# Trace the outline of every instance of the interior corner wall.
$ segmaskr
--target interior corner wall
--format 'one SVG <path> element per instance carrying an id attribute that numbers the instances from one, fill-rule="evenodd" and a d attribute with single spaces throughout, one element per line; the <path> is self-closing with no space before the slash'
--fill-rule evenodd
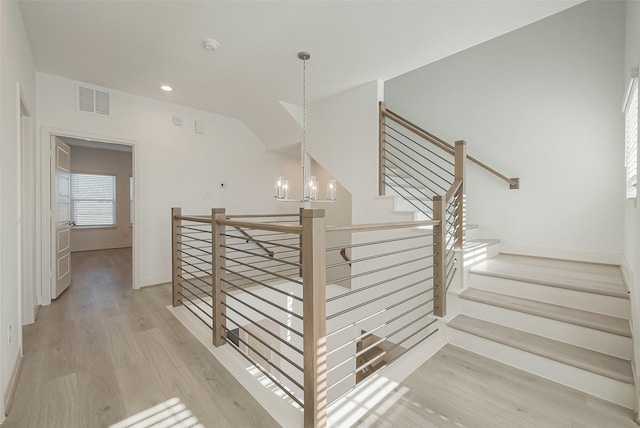
<path id="1" fill-rule="evenodd" d="M 557 14 L 406 74 L 385 82 L 385 100 L 387 107 L 447 141 L 466 139 L 468 153 L 508 176 L 520 178 L 521 190 L 509 190 L 508 185 L 472 164 L 468 165 L 467 203 L 468 223 L 477 224 L 486 236 L 502 239 L 502 250 L 527 254 L 620 263 L 623 250 L 624 135 L 621 108 L 624 86 L 620 70 L 623 66 L 624 2 L 594 2 L 580 4 Z"/>
<path id="2" fill-rule="evenodd" d="M 262 141 L 239 120 L 110 89 L 111 116 L 105 118 L 76 110 L 75 96 L 79 82 L 37 72 L 38 104 L 38 127 L 71 130 L 75 133 L 89 135 L 109 141 L 130 141 L 134 143 L 135 211 L 134 238 L 134 261 L 136 265 L 136 284 L 141 286 L 170 282 L 171 276 L 170 209 L 180 206 L 185 214 L 209 214 L 212 208 L 226 208 L 228 213 L 270 213 L 280 209 L 273 200 L 273 178 L 278 175 L 283 165 L 282 156 L 266 152 Z M 199 134 L 194 131 L 194 120 L 202 121 L 205 133 Z M 181 117 L 183 126 L 174 126 L 172 116 Z M 42 150 L 49 150 L 49 142 L 40 140 Z M 223 190 L 219 184 L 226 183 Z"/>
<path id="3" fill-rule="evenodd" d="M 309 107 L 307 132 L 308 140 L 308 150 L 312 157 L 340 182 L 352 196 L 352 223 L 356 224 L 382 222 L 396 220 L 401 221 L 414 219 L 410 215 L 392 214 L 393 202 L 389 199 L 378 197 L 378 103 L 382 98 L 382 82 L 375 80 L 325 99 L 312 103 Z"/>
<path id="4" fill-rule="evenodd" d="M 18 159 L 20 144 L 20 124 L 18 84 L 24 101 L 28 108 L 35 109 L 35 80 L 34 67 L 28 40 L 23 24 L 19 2 L 9 1 L 0 1 L 0 422 L 4 417 L 5 394 L 21 352 L 22 337 L 21 332 L 21 287 L 19 283 L 17 227 L 20 221 L 18 217 L 18 203 L 20 199 L 18 193 L 19 174 Z M 11 340 L 9 344 L 9 330 L 11 330 Z M 30 244 L 23 242 L 24 247 Z"/>
<path id="5" fill-rule="evenodd" d="M 71 252 L 131 247 L 132 243 L 132 227 L 130 223 L 130 177 L 132 177 L 132 152 L 117 151 L 83 147 L 77 147 L 71 146 L 71 173 L 110 175 L 116 176 L 116 223 L 114 227 L 83 228 L 73 228 L 71 232 Z"/>

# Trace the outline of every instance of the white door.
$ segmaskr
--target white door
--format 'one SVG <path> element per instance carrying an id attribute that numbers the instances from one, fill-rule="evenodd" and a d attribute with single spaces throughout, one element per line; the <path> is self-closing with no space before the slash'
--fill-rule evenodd
<path id="1" fill-rule="evenodd" d="M 55 209 L 55 248 L 56 252 L 55 261 L 55 277 L 54 288 L 52 291 L 52 297 L 56 298 L 71 284 L 70 235 L 71 230 L 70 175 L 70 147 L 55 137 L 55 172 L 54 189 L 52 189 L 52 202 Z"/>

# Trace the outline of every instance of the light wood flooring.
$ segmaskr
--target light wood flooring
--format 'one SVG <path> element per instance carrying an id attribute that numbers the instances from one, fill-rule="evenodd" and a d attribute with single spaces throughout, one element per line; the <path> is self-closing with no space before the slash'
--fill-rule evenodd
<path id="1" fill-rule="evenodd" d="M 172 407 L 190 412 L 205 427 L 270 427 L 278 425 L 214 358 L 166 309 L 170 301 L 170 289 L 168 285 L 132 290 L 130 276 L 130 249 L 73 253 L 73 284 L 54 304 L 41 309 L 36 324 L 24 327 L 24 362 L 12 408 L 2 428 L 75 428 L 107 427 L 174 398 L 182 402 Z M 489 427 L 593 427 L 601 428 L 634 427 L 631 412 L 565 387 L 451 346 L 447 346 L 393 391 L 381 404 L 360 420 L 359 426 L 484 428 Z M 147 423 L 140 426 L 150 427 L 153 416 L 145 415 Z"/>
<path id="2" fill-rule="evenodd" d="M 131 249 L 120 249 L 76 253 L 72 255 L 72 286 L 50 305 L 40 309 L 36 323 L 24 328 L 24 361 L 12 408 L 2 428 L 83 428 L 106 427 L 177 397 L 204 427 L 278 427 L 270 416 L 181 324 L 175 320 L 165 306 L 172 301 L 168 285 L 131 290 Z"/>

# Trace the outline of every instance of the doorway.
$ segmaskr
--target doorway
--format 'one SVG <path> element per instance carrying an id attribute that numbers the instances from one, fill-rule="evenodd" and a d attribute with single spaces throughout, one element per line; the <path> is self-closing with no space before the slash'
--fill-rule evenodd
<path id="1" fill-rule="evenodd" d="M 131 142 L 114 141 L 74 133 L 45 130 L 42 137 L 49 140 L 46 148 L 43 140 L 43 149 L 51 153 L 47 187 L 51 190 L 47 194 L 46 206 L 51 207 L 51 214 L 47 220 L 48 242 L 43 243 L 43 262 L 47 259 L 50 274 L 47 283 L 50 287 L 44 287 L 42 300 L 45 305 L 61 296 L 68 287 L 72 287 L 75 276 L 73 259 L 86 260 L 81 254 L 92 252 L 109 255 L 109 250 L 118 254 L 119 271 L 124 273 L 128 289 L 137 288 L 135 280 L 135 163 L 135 144 Z M 89 273 L 84 267 L 81 274 L 85 276 Z"/>

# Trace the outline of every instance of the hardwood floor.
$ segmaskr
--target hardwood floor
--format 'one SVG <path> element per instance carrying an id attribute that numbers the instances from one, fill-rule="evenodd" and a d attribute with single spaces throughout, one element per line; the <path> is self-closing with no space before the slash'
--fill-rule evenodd
<path id="1" fill-rule="evenodd" d="M 131 290 L 131 249 L 118 249 L 76 253 L 72 254 L 73 284 L 55 302 L 39 310 L 37 323 L 24 328 L 24 362 L 11 411 L 2 428 L 75 428 L 107 427 L 162 403 L 168 413 L 179 413 L 178 419 L 191 416 L 191 422 L 183 426 L 196 426 L 193 416 L 205 427 L 276 427 L 276 423 L 269 415 L 180 323 L 176 321 L 166 308 L 172 298 L 168 285 Z M 172 398 L 180 399 L 180 405 L 168 401 Z"/>
<path id="2" fill-rule="evenodd" d="M 357 426 L 366 427 L 410 427 L 433 428 L 447 427 L 458 428 L 520 427 L 535 428 L 559 427 L 572 428 L 610 428 L 637 427 L 633 421 L 631 411 L 587 395 L 572 389 L 447 344 L 417 371 L 395 388 L 393 393 L 388 396 L 363 418 Z"/>
<path id="3" fill-rule="evenodd" d="M 175 427 L 159 410 L 183 420 L 185 426 L 220 427 L 273 427 L 278 425 L 217 361 L 165 308 L 170 301 L 170 289 L 168 285 L 132 290 L 130 275 L 130 249 L 73 253 L 73 283 L 52 305 L 40 309 L 37 323 L 24 328 L 24 362 L 12 409 L 2 428 L 57 428 L 130 427 L 142 418 L 141 426 L 150 427 L 157 418 L 165 418 L 166 426 Z M 358 426 L 483 428 L 490 427 L 584 427 L 602 428 L 633 427 L 631 412 L 568 388 L 451 346 L 447 346 L 399 386 L 373 410 L 360 419 Z M 136 415 L 138 419 L 117 423 Z"/>

